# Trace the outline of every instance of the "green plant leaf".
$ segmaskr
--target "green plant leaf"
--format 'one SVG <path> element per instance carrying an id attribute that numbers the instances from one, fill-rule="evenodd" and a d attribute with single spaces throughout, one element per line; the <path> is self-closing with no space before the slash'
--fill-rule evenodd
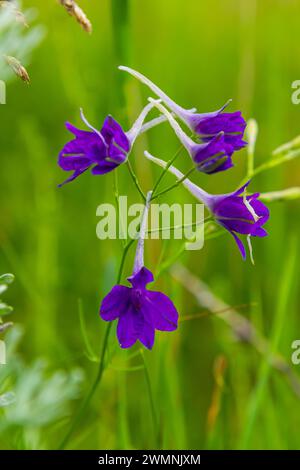
<path id="1" fill-rule="evenodd" d="M 15 277 L 13 274 L 9 273 L 8 273 L 0 276 L 0 285 L 6 285 L 6 286 L 10 284 L 14 281 Z"/>
<path id="2" fill-rule="evenodd" d="M 6 304 L 1 302 L 0 305 L 0 316 L 3 316 L 8 315 L 12 313 L 13 309 L 12 307 Z"/>
<path id="3" fill-rule="evenodd" d="M 8 392 L 1 395 L 0 396 L 0 408 L 3 408 L 8 406 L 14 403 L 16 398 L 14 392 Z"/>

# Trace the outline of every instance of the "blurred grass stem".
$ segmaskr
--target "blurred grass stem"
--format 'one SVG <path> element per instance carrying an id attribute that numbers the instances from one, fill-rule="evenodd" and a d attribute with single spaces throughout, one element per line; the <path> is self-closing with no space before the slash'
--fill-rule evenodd
<path id="1" fill-rule="evenodd" d="M 64 449 L 84 416 L 92 398 L 101 382 L 101 381 L 105 367 L 105 359 L 108 343 L 110 332 L 112 327 L 112 323 L 111 322 L 107 325 L 101 350 L 99 366 L 97 374 L 94 382 L 88 394 L 82 404 L 80 408 L 71 425 L 69 430 L 59 446 L 59 450 Z M 117 279 L 117 284 L 119 284 L 121 279 L 124 265 L 128 251 L 130 247 L 133 244 L 134 240 L 133 238 L 124 248 L 119 269 Z"/>
<path id="2" fill-rule="evenodd" d="M 158 445 L 159 448 L 159 437 L 158 422 L 156 414 L 152 389 L 150 376 L 149 373 L 145 359 L 143 350 L 140 350 L 141 355 L 144 367 L 144 371 L 147 389 L 149 398 L 151 413 L 152 418 L 155 437 L 155 441 Z"/>

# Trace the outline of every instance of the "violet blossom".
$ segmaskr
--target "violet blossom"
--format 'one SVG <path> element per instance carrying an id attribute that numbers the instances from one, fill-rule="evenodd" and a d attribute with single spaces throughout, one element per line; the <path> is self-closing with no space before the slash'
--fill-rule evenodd
<path id="1" fill-rule="evenodd" d="M 251 236 L 260 237 L 266 237 L 267 233 L 263 226 L 269 218 L 269 210 L 258 198 L 260 193 L 248 195 L 244 194 L 246 189 L 250 182 L 249 181 L 237 190 L 231 193 L 215 195 L 209 194 L 187 178 L 181 182 L 189 191 L 209 209 L 217 223 L 222 226 L 233 236 L 244 259 L 246 258 L 246 251 L 243 243 L 237 234 L 246 235 L 249 245 L 251 258 L 252 256 L 250 238 Z M 145 152 L 145 156 L 152 161 L 165 169 L 168 164 L 164 161 L 156 158 L 147 152 Z M 167 169 L 178 178 L 180 181 L 184 176 L 177 168 L 171 166 Z"/>
<path id="2" fill-rule="evenodd" d="M 112 321 L 118 319 L 117 331 L 117 335 L 119 343 L 122 348 L 128 348 L 134 345 L 138 339 L 147 349 L 152 349 L 155 337 L 155 330 L 166 331 L 173 331 L 177 329 L 178 323 L 178 313 L 173 303 L 165 294 L 155 291 L 151 291 L 146 288 L 147 284 L 154 281 L 154 277 L 151 271 L 144 266 L 144 240 L 147 224 L 148 211 L 152 193 L 148 192 L 145 208 L 142 218 L 132 276 L 128 277 L 131 287 L 116 284 L 103 300 L 100 307 L 100 315 L 103 320 L 108 321 Z"/>
<path id="3" fill-rule="evenodd" d="M 147 115 L 153 107 L 153 104 L 148 104 L 142 111 L 130 130 L 125 132 L 120 124 L 110 115 L 105 118 L 103 125 L 100 131 L 94 128 L 87 120 L 81 109 L 81 118 L 86 125 L 90 130 L 88 131 L 79 129 L 68 122 L 66 124 L 67 129 L 74 134 L 75 138 L 67 143 L 59 153 L 58 164 L 65 171 L 73 171 L 72 175 L 59 186 L 74 180 L 85 171 L 90 168 L 93 175 L 102 175 L 110 172 L 126 161 L 135 140 L 142 129 L 144 121 Z"/>
<path id="4" fill-rule="evenodd" d="M 210 174 L 226 170 L 233 166 L 231 158 L 232 152 L 232 147 L 226 144 L 224 138 L 224 133 L 220 132 L 209 141 L 205 143 L 195 143 L 182 129 L 168 110 L 158 102 L 149 98 L 149 101 L 152 103 L 165 115 L 180 141 L 188 152 L 196 166 L 197 170 L 205 173 Z"/>
<path id="5" fill-rule="evenodd" d="M 183 108 L 174 101 L 156 85 L 146 77 L 140 73 L 128 67 L 120 66 L 119 69 L 129 73 L 146 85 L 179 117 L 192 131 L 199 135 L 204 142 L 209 142 L 217 136 L 220 132 L 224 132 L 224 142 L 227 146 L 228 152 L 232 154 L 233 152 L 242 148 L 247 144 L 243 139 L 244 132 L 246 127 L 246 123 L 240 111 L 229 113 L 223 112 L 230 102 L 230 100 L 223 106 L 219 109 L 213 112 L 205 113 L 195 113 L 196 109 L 191 110 Z"/>

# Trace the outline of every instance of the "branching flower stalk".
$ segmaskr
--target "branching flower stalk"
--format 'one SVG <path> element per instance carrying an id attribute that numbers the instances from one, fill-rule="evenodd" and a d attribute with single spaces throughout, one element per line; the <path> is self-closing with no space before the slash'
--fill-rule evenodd
<path id="1" fill-rule="evenodd" d="M 150 98 L 129 130 L 125 131 L 121 124 L 110 115 L 105 117 L 101 130 L 90 124 L 81 111 L 81 117 L 87 129 L 80 129 L 67 122 L 66 127 L 74 135 L 73 139 L 66 143 L 59 154 L 58 163 L 62 170 L 72 173 L 63 184 L 73 182 L 90 168 L 92 175 L 103 178 L 106 174 L 119 169 L 126 163 L 133 185 L 144 202 L 144 210 L 137 235 L 124 245 L 116 284 L 101 301 L 99 312 L 101 319 L 108 323 L 102 344 L 97 374 L 88 394 L 74 419 L 68 432 L 59 448 L 65 448 L 84 415 L 102 379 L 106 364 L 108 342 L 113 322 L 117 321 L 117 339 L 121 348 L 130 348 L 139 342 L 150 351 L 154 347 L 156 331 L 173 332 L 178 328 L 179 314 L 172 300 L 164 293 L 149 289 L 148 285 L 172 265 L 185 249 L 185 244 L 165 261 L 161 257 L 154 273 L 146 267 L 144 256 L 146 234 L 151 233 L 147 226 L 148 213 L 151 202 L 182 185 L 211 212 L 209 218 L 204 220 L 207 239 L 216 238 L 227 232 L 233 237 L 243 258 L 247 258 L 243 238 L 248 242 L 251 261 L 253 258 L 251 242 L 252 237 L 262 238 L 267 236 L 265 225 L 269 218 L 269 210 L 262 201 L 299 198 L 299 187 L 277 192 L 248 194 L 249 179 L 258 173 L 292 159 L 300 154 L 298 138 L 294 140 L 292 145 L 287 144 L 274 154 L 271 160 L 255 168 L 254 155 L 258 124 L 253 120 L 249 122 L 247 137 L 249 141 L 247 178 L 236 190 L 223 194 L 206 192 L 204 180 L 201 186 L 190 179 L 191 175 L 197 179 L 202 172 L 203 179 L 212 178 L 214 173 L 228 171 L 233 165 L 233 155 L 248 144 L 243 140 L 246 123 L 240 111 L 230 113 L 224 112 L 228 103 L 216 111 L 199 114 L 195 108 L 186 110 L 172 100 L 149 79 L 132 69 L 122 66 L 121 70 L 128 72 L 145 84 L 155 93 L 157 99 Z M 139 135 L 166 121 L 179 140 L 180 146 L 178 151 L 168 162 L 152 156 L 147 150 L 145 156 L 162 169 L 152 190 L 145 192 L 132 168 L 131 159 L 132 149 Z M 127 279 L 129 286 L 122 283 L 124 265 L 130 248 L 137 241 L 135 257 L 131 275 Z M 177 166 L 184 157 L 178 158 L 182 149 L 186 149 L 193 163 L 192 168 L 184 174 Z M 157 418 L 153 403 L 152 389 L 148 372 L 145 371 L 154 425 L 157 429 Z M 177 177 L 175 183 L 159 192 L 159 188 L 167 172 Z M 193 133 L 189 137 L 177 121 L 182 121 Z M 115 173 L 114 191 L 117 205 L 119 192 Z M 147 122 L 148 114 L 153 110 L 159 113 Z M 248 332 L 241 329 L 238 334 L 247 336 Z M 178 226 L 161 228 L 176 230 Z"/>
<path id="2" fill-rule="evenodd" d="M 232 193 L 215 195 L 210 194 L 205 191 L 199 186 L 195 184 L 186 177 L 189 175 L 184 175 L 172 165 L 168 167 L 168 171 L 175 175 L 177 179 L 176 185 L 181 183 L 187 188 L 190 193 L 204 204 L 214 217 L 217 223 L 222 226 L 233 236 L 244 259 L 246 258 L 246 254 L 244 246 L 237 234 L 242 234 L 247 235 L 247 241 L 249 248 L 251 261 L 253 262 L 252 249 L 250 240 L 250 236 L 264 237 L 268 234 L 263 227 L 269 217 L 269 212 L 266 206 L 258 200 L 260 194 L 256 193 L 249 196 L 246 195 L 245 191 L 250 181 Z M 165 169 L 168 163 L 154 157 L 147 150 L 144 155 L 153 162 Z"/>

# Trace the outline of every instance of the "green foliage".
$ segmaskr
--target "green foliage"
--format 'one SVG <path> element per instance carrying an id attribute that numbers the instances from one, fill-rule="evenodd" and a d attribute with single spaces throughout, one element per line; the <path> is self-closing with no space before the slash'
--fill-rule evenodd
<path id="1" fill-rule="evenodd" d="M 0 276 L 0 295 L 1 295 L 6 291 L 8 287 L 14 280 L 14 276 L 11 274 L 4 274 Z M 2 317 L 10 314 L 13 310 L 13 308 L 5 303 L 0 299 L 0 324 L 2 321 Z M 1 323 L 0 325 L 0 332 L 1 330 Z"/>
<path id="2" fill-rule="evenodd" d="M 47 447 L 47 441 L 41 432 L 47 427 L 50 434 L 54 431 L 58 423 L 70 413 L 70 402 L 79 397 L 79 392 L 83 377 L 82 370 L 74 369 L 69 372 L 61 370 L 51 370 L 45 361 L 38 359 L 28 366 L 17 353 L 17 347 L 23 336 L 21 328 L 16 326 L 6 336 L 8 363 L 4 366 L 0 366 L 0 408 L 2 408 L 2 416 L 0 422 L 0 439 L 3 438 L 11 448 L 17 445 L 27 448 L 42 448 Z"/>
<path id="3" fill-rule="evenodd" d="M 30 365 L 25 364 L 23 359 L 17 354 L 17 349 L 23 336 L 22 328 L 15 326 L 5 337 L 5 348 L 7 352 L 7 364 L 0 365 L 0 443 L 2 437 L 9 447 L 36 448 L 44 447 L 41 431 L 47 426 L 49 427 L 68 415 L 70 408 L 70 401 L 78 398 L 80 386 L 83 379 L 83 372 L 78 368 L 67 373 L 62 370 L 51 371 L 45 360 L 37 359 Z M 14 274 L 2 274 L 0 278 L 0 292 L 3 293 L 14 280 Z M 0 301 L 0 319 L 12 312 L 13 308 Z M 13 323 L 1 323 L 0 332 L 6 330 Z"/>
<path id="4" fill-rule="evenodd" d="M 45 35 L 45 28 L 40 25 L 29 27 L 35 19 L 37 15 L 37 10 L 32 8 L 28 9 L 24 11 L 24 18 L 20 21 L 22 5 L 22 3 L 17 1 L 12 2 L 3 2 L 6 6 L 0 6 L 0 73 L 1 79 L 6 81 L 14 77 L 14 73 L 6 64 L 3 55 L 17 57 L 20 62 L 26 66 L 30 61 L 32 52 L 40 43 Z"/>

